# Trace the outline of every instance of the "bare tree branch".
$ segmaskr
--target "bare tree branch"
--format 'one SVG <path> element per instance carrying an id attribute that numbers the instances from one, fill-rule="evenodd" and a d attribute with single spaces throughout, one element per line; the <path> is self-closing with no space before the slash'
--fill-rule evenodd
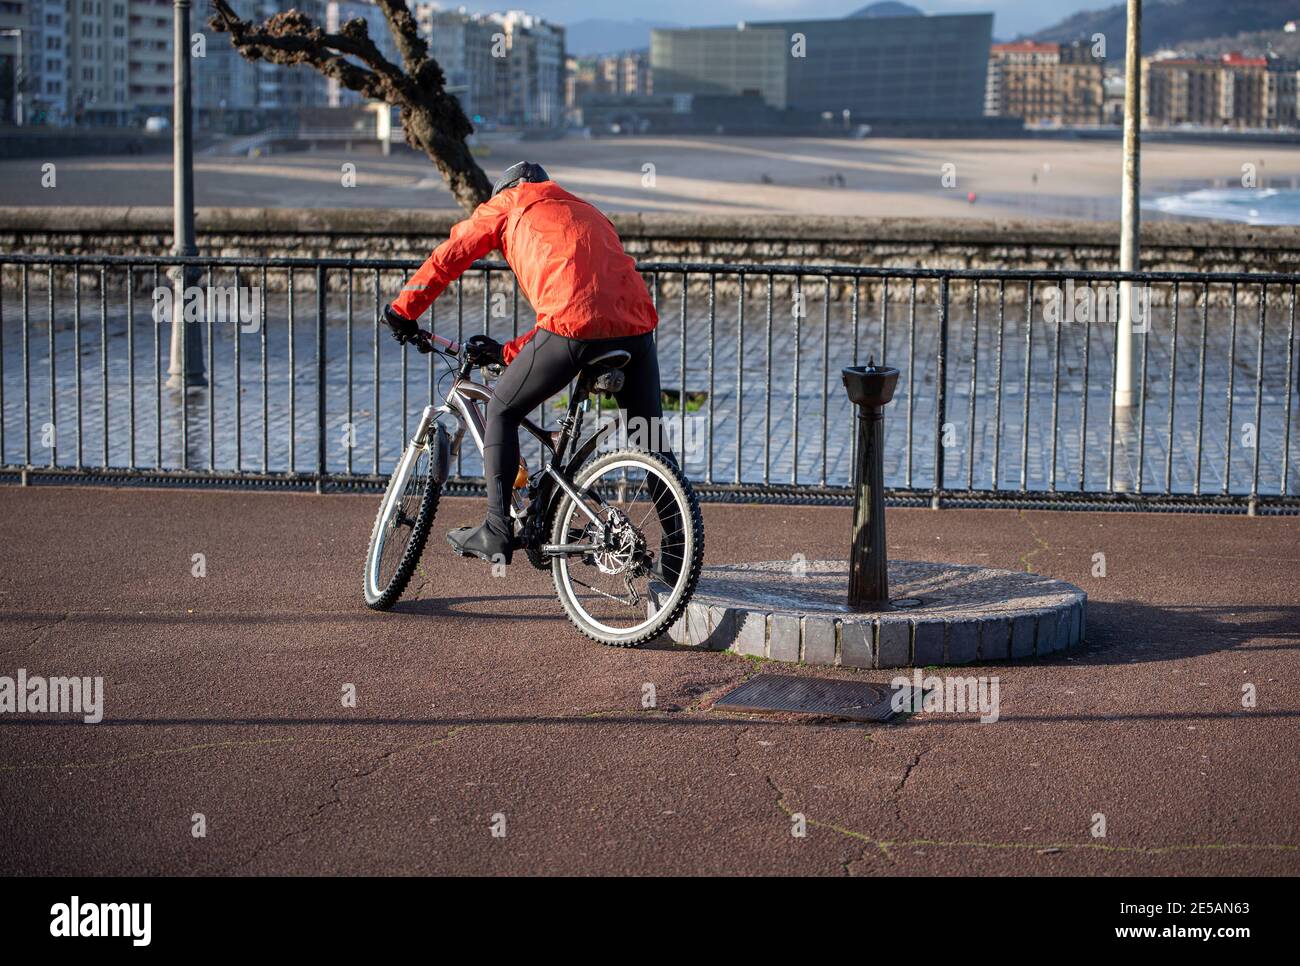
<path id="1" fill-rule="evenodd" d="M 336 33 L 327 33 L 296 9 L 278 13 L 259 26 L 240 18 L 225 0 L 211 0 L 215 13 L 208 23 L 212 31 L 229 33 L 233 45 L 245 58 L 288 66 L 306 65 L 373 100 L 398 107 L 408 143 L 432 159 L 459 204 L 468 212 L 490 196 L 490 183 L 465 143 L 473 128 L 456 98 L 446 91 L 445 76 L 436 61 L 428 57 L 428 50 L 405 0 L 378 0 L 402 60 L 401 68 L 387 59 L 369 35 L 366 21 L 358 17 L 343 24 Z"/>
<path id="2" fill-rule="evenodd" d="M 387 21 L 405 68 L 412 76 L 417 75 L 428 60 L 426 40 L 419 36 L 417 23 L 411 14 L 405 0 L 376 0 Z"/>

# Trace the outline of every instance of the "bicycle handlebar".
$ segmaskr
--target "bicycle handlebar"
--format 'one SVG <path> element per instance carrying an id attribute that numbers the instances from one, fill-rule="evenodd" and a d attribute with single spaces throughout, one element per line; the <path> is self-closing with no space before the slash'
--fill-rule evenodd
<path id="1" fill-rule="evenodd" d="M 412 340 L 422 355 L 434 351 L 439 351 L 450 356 L 459 356 L 461 348 L 460 344 L 456 342 L 437 335 L 429 331 L 420 329 L 416 338 Z"/>
<path id="2" fill-rule="evenodd" d="M 460 376 L 464 379 L 476 364 L 462 350 L 464 345 L 437 335 L 427 330 L 419 329 L 417 335 L 409 340 L 418 350 L 422 354 L 426 354 L 436 351 L 461 360 Z M 499 374 L 503 366 L 487 366 L 490 371 Z"/>

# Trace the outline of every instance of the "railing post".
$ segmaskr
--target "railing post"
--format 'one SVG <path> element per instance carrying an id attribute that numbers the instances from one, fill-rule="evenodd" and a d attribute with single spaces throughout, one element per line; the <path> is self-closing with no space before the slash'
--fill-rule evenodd
<path id="1" fill-rule="evenodd" d="M 317 439 L 316 472 L 316 492 L 321 494 L 326 471 L 326 277 L 325 268 L 318 264 L 316 270 L 316 360 L 317 364 L 316 383 L 316 417 Z"/>
<path id="2" fill-rule="evenodd" d="M 861 610 L 889 610 L 888 569 L 883 488 L 883 449 L 884 437 L 883 408 L 892 398 L 899 376 L 899 370 L 891 367 L 877 367 L 870 363 L 866 367 L 854 366 L 842 368 L 842 379 L 857 416 L 857 443 L 854 473 L 854 514 L 850 560 L 848 601 L 851 608 Z"/>
<path id="3" fill-rule="evenodd" d="M 932 509 L 938 509 L 945 483 L 943 435 L 946 422 L 946 383 L 949 318 L 949 278 L 945 276 L 940 279 L 939 304 L 939 328 L 937 358 L 936 391 L 936 415 L 934 449 L 935 470 L 934 487 L 931 503 Z"/>

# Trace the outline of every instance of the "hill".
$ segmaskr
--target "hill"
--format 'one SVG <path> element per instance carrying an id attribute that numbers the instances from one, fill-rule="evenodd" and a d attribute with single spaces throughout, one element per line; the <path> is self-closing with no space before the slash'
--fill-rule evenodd
<path id="1" fill-rule="evenodd" d="M 1280 30 L 1287 20 L 1300 20 L 1300 0 L 1147 0 L 1143 7 L 1142 26 L 1142 49 L 1145 54 L 1164 48 L 1177 48 L 1183 43 L 1253 32 Z M 1100 33 L 1106 35 L 1109 55 L 1113 60 L 1121 49 L 1126 28 L 1126 8 L 1124 3 L 1100 10 L 1079 12 L 1050 27 L 1028 35 L 1026 39 L 1049 41 L 1068 41 Z"/>

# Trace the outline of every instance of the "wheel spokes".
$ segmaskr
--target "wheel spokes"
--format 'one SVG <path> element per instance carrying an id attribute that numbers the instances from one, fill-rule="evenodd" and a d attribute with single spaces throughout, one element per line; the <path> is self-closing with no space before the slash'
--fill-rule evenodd
<path id="1" fill-rule="evenodd" d="M 604 544 L 604 551 L 565 559 L 557 565 L 570 590 L 569 599 L 593 624 L 618 634 L 646 624 L 658 617 L 658 611 L 647 613 L 646 602 L 656 600 L 649 590 L 652 582 L 668 583 L 675 588 L 681 579 L 681 562 L 686 558 L 685 520 L 689 510 L 677 494 L 677 490 L 658 468 L 639 463 L 609 466 L 583 488 L 604 499 L 599 515 L 604 525 L 575 526 L 586 519 L 571 501 L 567 506 L 564 530 L 571 542 L 589 541 Z M 664 561 L 676 562 L 678 566 L 665 568 Z"/>
<path id="2" fill-rule="evenodd" d="M 382 589 L 393 579 L 410 543 L 418 517 L 420 507 L 428 480 L 429 453 L 427 449 L 420 452 L 411 468 L 401 493 L 394 502 L 387 525 L 383 530 L 377 570 L 377 581 Z"/>

